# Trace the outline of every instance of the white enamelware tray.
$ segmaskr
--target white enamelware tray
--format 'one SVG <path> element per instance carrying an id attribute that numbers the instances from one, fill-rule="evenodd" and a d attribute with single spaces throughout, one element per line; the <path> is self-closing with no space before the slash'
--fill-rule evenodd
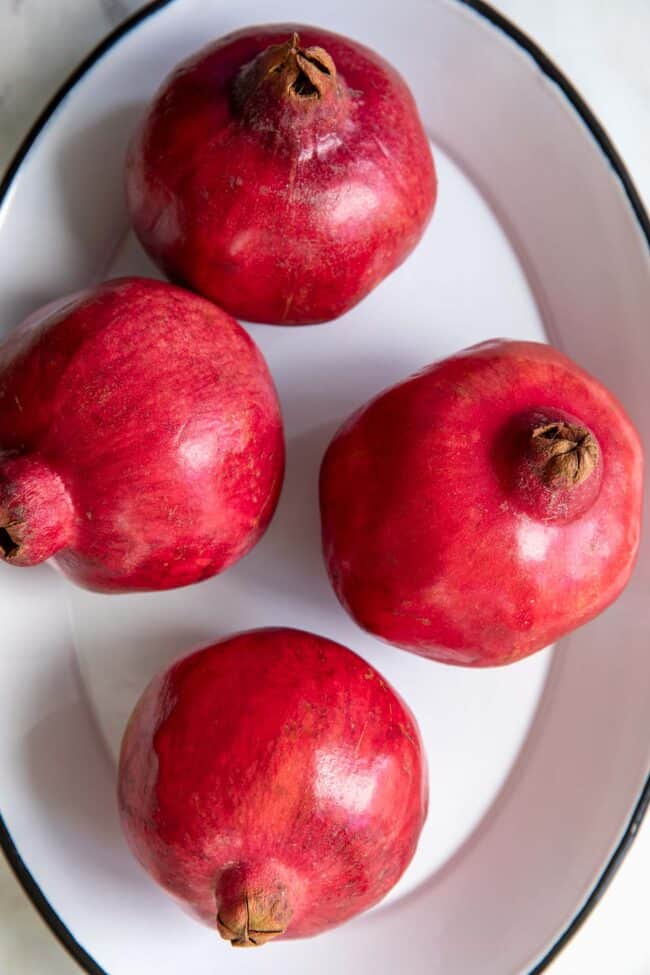
<path id="1" fill-rule="evenodd" d="M 438 209 L 423 242 L 406 264 L 343 320 L 303 330 L 250 326 L 276 378 L 286 420 L 288 471 L 280 506 L 268 535 L 248 557 L 221 577 L 174 593 L 107 597 L 76 590 L 47 566 L 27 571 L 1 567 L 0 744 L 0 840 L 20 879 L 54 932 L 86 971 L 98 975 L 257 973 L 366 975 L 527 975 L 545 968 L 596 901 L 638 826 L 647 801 L 650 760 L 650 541 L 646 525 L 636 576 L 614 607 L 556 647 L 507 669 L 473 672 L 428 662 L 381 644 L 355 627 L 335 602 L 320 557 L 316 483 L 321 452 L 341 419 L 371 394 L 442 355 L 495 335 L 551 340 L 617 392 L 650 445 L 649 223 L 623 165 L 597 121 L 562 75 L 532 43 L 483 3 L 458 0 L 327 0 L 312 10 L 296 0 L 165 0 L 147 6 L 89 57 L 48 107 L 18 155 L 0 190 L 0 329 L 4 334 L 39 304 L 114 274 L 155 272 L 128 231 L 121 179 L 126 143 L 145 103 L 174 64 L 213 37 L 254 22 L 311 20 L 374 46 L 400 69 L 412 86 L 436 154 L 440 180 Z M 309 941 L 277 943 L 259 952 L 231 952 L 212 931 L 193 922 L 143 874 L 123 844 L 115 806 L 115 758 L 126 717 L 148 678 L 181 651 L 233 631 L 277 623 L 307 628 L 347 644 L 376 665 L 408 700 L 420 722 L 431 768 L 431 810 L 416 858 L 399 885 L 380 907 L 327 935 Z"/>

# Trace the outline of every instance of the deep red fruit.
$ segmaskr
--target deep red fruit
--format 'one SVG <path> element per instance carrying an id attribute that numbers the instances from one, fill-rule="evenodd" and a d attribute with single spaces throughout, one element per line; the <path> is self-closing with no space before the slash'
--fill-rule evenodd
<path id="1" fill-rule="evenodd" d="M 267 526 L 279 497 L 284 465 L 283 433 L 277 397 L 265 363 L 255 344 L 233 319 L 206 301 L 170 285 L 143 279 L 122 279 L 73 296 L 62 307 L 42 309 L 26 321 L 0 348 L 0 553 L 11 565 L 28 566 L 53 556 L 67 575 L 88 588 L 106 591 L 163 589 L 190 584 L 222 570 L 250 550 Z"/>
<path id="2" fill-rule="evenodd" d="M 395 70 L 371 50 L 337 35 L 316 28 L 280 25 L 254 27 L 226 36 L 177 67 L 158 93 L 132 144 L 127 164 L 127 193 L 135 230 L 147 251 L 170 277 L 215 300 L 238 318 L 278 324 L 305 324 L 334 319 L 355 305 L 406 258 L 420 238 L 432 212 L 436 194 L 436 179 L 430 148 L 409 89 Z"/>
<path id="3" fill-rule="evenodd" d="M 323 932 L 375 904 L 390 890 L 411 860 L 426 815 L 428 790 L 425 759 L 416 722 L 404 703 L 375 670 L 347 648 L 312 634 L 290 629 L 267 629 L 240 634 L 187 656 L 149 685 L 130 719 L 122 745 L 119 776 L 119 798 L 123 828 L 133 852 L 153 878 L 235 946 L 261 945 L 273 937 L 303 937 Z"/>
<path id="4" fill-rule="evenodd" d="M 349 419 L 330 444 L 321 470 L 321 503 L 324 552 L 332 583 L 341 601 L 362 627 L 394 644 L 443 662 L 479 666 L 509 663 L 538 650 L 595 616 L 620 594 L 631 573 L 639 541 L 642 467 L 640 439 L 617 400 L 597 381 L 548 345 L 492 340 L 436 364 L 378 396 Z"/>

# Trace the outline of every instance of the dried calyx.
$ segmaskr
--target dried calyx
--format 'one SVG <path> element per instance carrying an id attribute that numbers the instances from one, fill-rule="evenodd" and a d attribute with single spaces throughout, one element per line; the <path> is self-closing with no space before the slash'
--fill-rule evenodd
<path id="1" fill-rule="evenodd" d="M 294 32 L 291 39 L 284 44 L 271 47 L 262 55 L 267 77 L 277 76 L 283 90 L 293 97 L 319 99 L 327 89 L 336 84 L 336 70 L 333 60 L 323 48 L 313 47 L 305 49 L 300 46 L 299 35 Z"/>
<path id="2" fill-rule="evenodd" d="M 12 526 L 0 526 L 0 557 L 6 559 L 10 559 L 16 556 L 19 550 L 20 546 L 19 542 L 12 532 Z"/>
<path id="3" fill-rule="evenodd" d="M 221 899 L 217 916 L 217 927 L 222 938 L 229 941 L 233 947 L 258 947 L 283 934 L 292 914 L 284 886 L 270 884 L 268 891 L 260 890 L 249 892 L 245 890 L 241 892 L 232 889 Z"/>
<path id="4" fill-rule="evenodd" d="M 53 556 L 68 544 L 74 533 L 74 509 L 68 490 L 61 477 L 45 460 L 36 455 L 23 454 L 5 454 L 0 457 L 0 559 L 21 566 L 35 565 Z"/>
<path id="5" fill-rule="evenodd" d="M 327 95 L 336 91 L 338 84 L 336 68 L 331 56 L 321 47 L 301 48 L 299 36 L 296 32 L 283 44 L 270 46 L 242 69 L 235 82 L 234 89 L 235 101 L 241 108 L 258 90 L 270 90 L 278 97 L 299 104 L 318 102 Z"/>
<path id="6" fill-rule="evenodd" d="M 544 482 L 548 488 L 570 488 L 575 487 L 586 481 L 597 467 L 599 458 L 599 447 L 592 433 L 582 426 L 559 421 L 537 426 L 531 433 L 531 443 L 537 454 L 541 456 L 541 471 Z"/>

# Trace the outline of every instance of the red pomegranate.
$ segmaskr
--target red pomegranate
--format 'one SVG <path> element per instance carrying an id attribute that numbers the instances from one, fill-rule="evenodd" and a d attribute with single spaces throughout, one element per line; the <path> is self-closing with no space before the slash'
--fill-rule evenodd
<path id="1" fill-rule="evenodd" d="M 52 556 L 67 575 L 88 588 L 109 592 L 180 587 L 218 573 L 246 553 L 260 537 L 275 510 L 283 476 L 284 446 L 280 412 L 272 381 L 259 350 L 236 322 L 209 302 L 171 285 L 143 279 L 121 279 L 72 296 L 64 305 L 35 312 L 0 348 L 0 554 L 10 565 L 31 566 Z"/>
<path id="2" fill-rule="evenodd" d="M 371 50 L 338 35 L 312 27 L 277 25 L 253 27 L 228 35 L 178 66 L 159 91 L 132 143 L 127 162 L 126 187 L 134 227 L 145 249 L 169 276 L 212 299 L 238 318 L 277 324 L 307 324 L 333 319 L 354 306 L 407 257 L 421 236 L 434 208 L 436 180 L 430 148 L 409 89 L 394 69 Z"/>
<path id="3" fill-rule="evenodd" d="M 640 526 L 642 455 L 638 436 L 619 403 L 601 384 L 550 346 L 530 342 L 488 341 L 431 366 L 378 396 L 346 422 L 328 448 L 321 470 L 321 502 L 324 554 L 332 583 L 343 604 L 361 626 L 389 642 L 440 661 L 473 666 L 505 664 L 533 653 L 595 616 L 618 596 L 630 577 L 637 550 Z"/>
<path id="4" fill-rule="evenodd" d="M 291 629 L 266 629 L 236 635 L 185 657 L 151 683 L 135 708 L 123 738 L 119 774 L 119 800 L 123 829 L 133 852 L 154 879 L 236 947 L 260 945 L 274 937 L 308 937 L 329 929 L 375 904 L 392 888 L 412 858 L 426 814 L 428 790 L 425 759 L 415 720 L 402 700 L 370 665 L 346 648 L 316 635 Z"/>

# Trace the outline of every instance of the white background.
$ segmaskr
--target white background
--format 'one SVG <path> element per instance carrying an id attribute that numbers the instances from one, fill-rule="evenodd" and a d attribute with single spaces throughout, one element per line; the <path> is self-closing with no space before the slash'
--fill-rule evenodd
<path id="1" fill-rule="evenodd" d="M 492 4 L 532 36 L 570 78 L 604 124 L 628 166 L 646 204 L 650 204 L 650 0 L 497 0 Z M 4 168 L 37 114 L 77 62 L 121 19 L 144 4 L 133 0 L 0 0 L 0 173 Z M 650 937 L 647 906 L 650 894 L 650 820 L 641 830 L 633 848 L 596 911 L 550 969 L 554 975 L 650 975 Z M 80 970 L 65 954 L 37 916 L 0 855 L 0 972 L 4 975 L 74 975 Z M 648 728 L 639 728 L 639 734 L 648 734 Z"/>

